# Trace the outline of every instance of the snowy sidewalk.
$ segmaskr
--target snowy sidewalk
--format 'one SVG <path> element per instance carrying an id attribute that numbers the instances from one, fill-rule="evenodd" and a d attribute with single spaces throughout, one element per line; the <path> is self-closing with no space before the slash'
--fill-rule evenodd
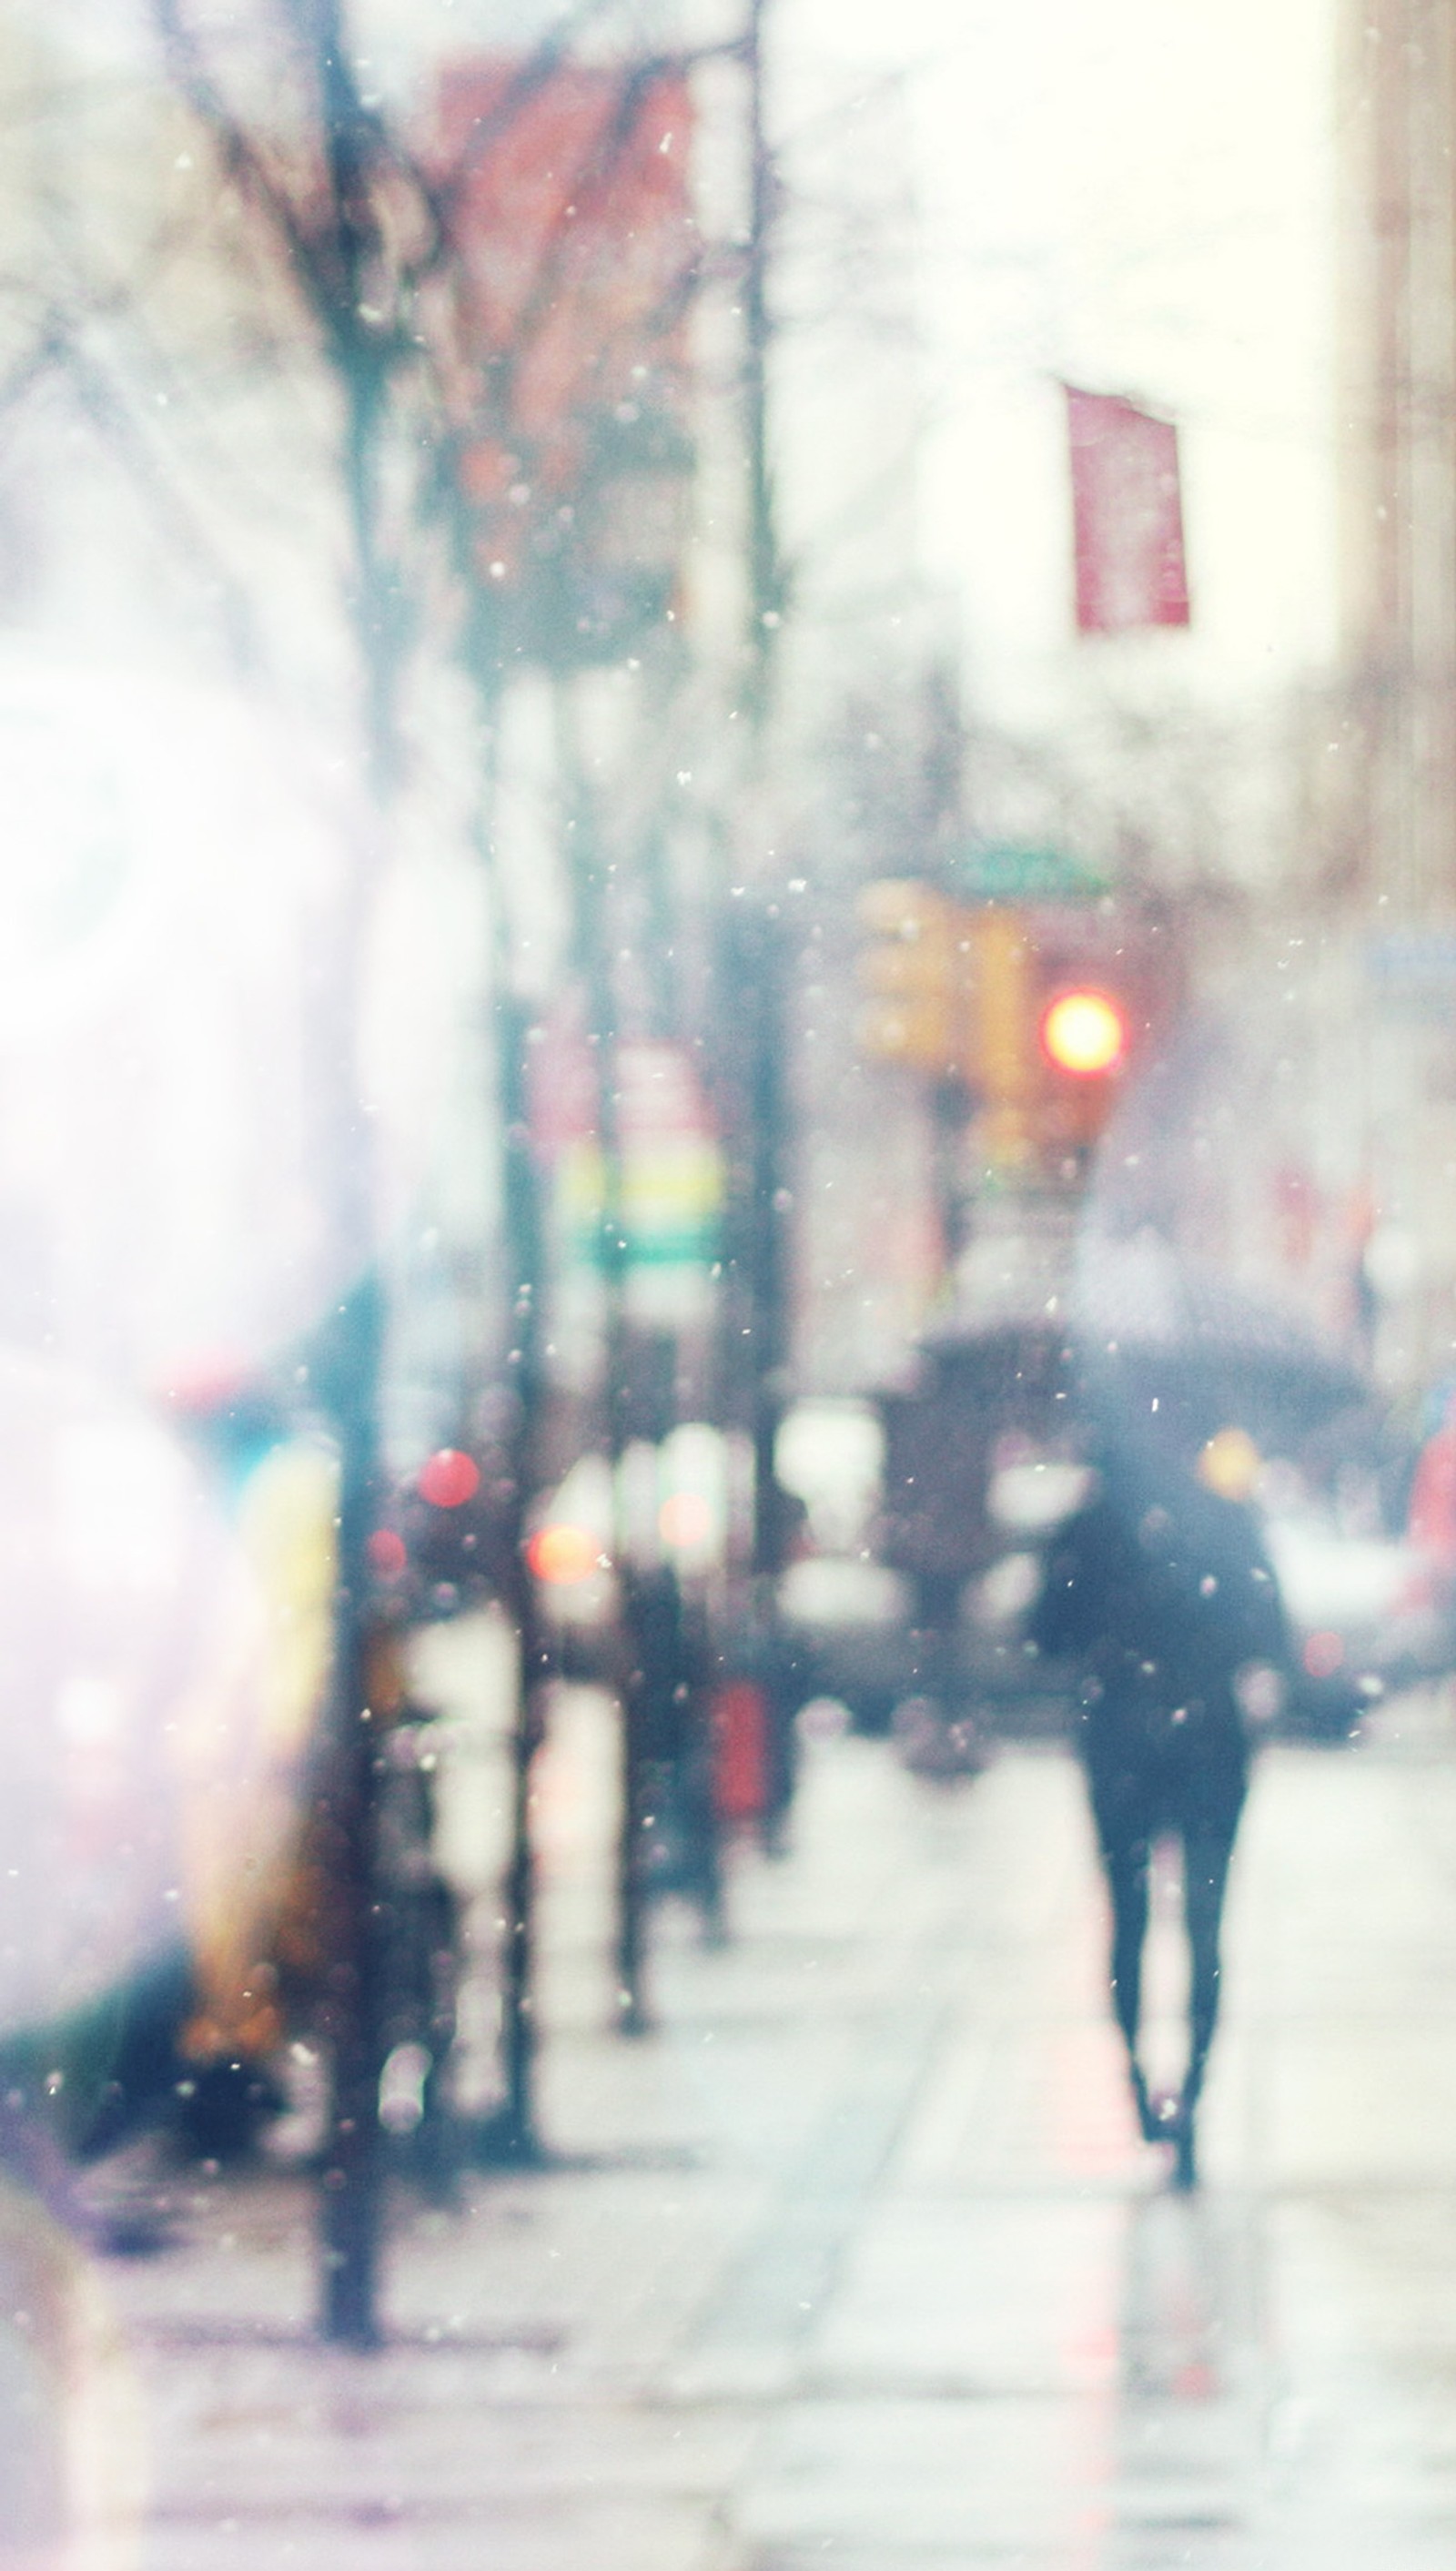
<path id="1" fill-rule="evenodd" d="M 1227 2025 L 1208 2106 L 1207 2191 L 1191 2205 L 1168 2198 L 1130 2123 L 1101 1992 L 1101 1903 L 1075 1771 L 1058 1753 L 1011 1751 L 969 1789 L 917 1787 L 876 1743 L 824 1742 L 810 1756 L 792 1857 L 776 1866 L 745 1853 L 734 1874 L 735 1942 L 706 1954 L 671 1914 L 658 1941 L 659 2034 L 634 2044 L 612 2034 L 602 1932 L 605 1717 L 582 1699 L 562 1749 L 576 1782 L 550 1814 L 542 2121 L 561 2163 L 544 2175 L 473 2181 L 456 2215 L 402 2209 L 387 2276 L 392 2345 L 357 2359 L 312 2344 L 311 2213 L 303 2187 L 271 2179 L 199 2185 L 181 2248 L 103 2278 L 122 2330 L 146 2491 L 139 2571 L 951 2571 L 968 2565 L 1122 2571 L 1445 2569 L 1456 2546 L 1456 2443 L 1448 2403 L 1456 2352 L 1456 1772 L 1444 1733 L 1346 1756 L 1279 1751 L 1261 1769 L 1234 1891 Z"/>

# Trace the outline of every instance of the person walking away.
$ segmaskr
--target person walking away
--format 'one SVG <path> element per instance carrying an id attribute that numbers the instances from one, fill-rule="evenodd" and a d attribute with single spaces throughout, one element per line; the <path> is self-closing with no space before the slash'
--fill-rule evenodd
<path id="1" fill-rule="evenodd" d="M 1277 1586 L 1248 1497 L 1259 1458 L 1242 1431 L 1223 1428 L 1195 1455 L 1153 1432 L 1109 1438 L 1100 1452 L 1093 1493 L 1051 1542 L 1042 1591 L 1029 1619 L 1028 1641 L 1040 1655 L 1075 1663 L 1078 1743 L 1112 1906 L 1111 1989 L 1144 2138 L 1173 2143 L 1175 2184 L 1188 2189 L 1197 2182 L 1196 2120 L 1218 2010 L 1220 1925 L 1228 1868 L 1247 1784 L 1250 1751 L 1235 1681 L 1248 1664 L 1286 1665 L 1287 1646 Z M 1150 1915 L 1150 1868 L 1155 1841 L 1172 1834 L 1182 1845 L 1185 1923 L 1191 1958 L 1189 2046 L 1183 2089 L 1168 2100 L 1151 2097 L 1139 2053 L 1143 1960 Z"/>

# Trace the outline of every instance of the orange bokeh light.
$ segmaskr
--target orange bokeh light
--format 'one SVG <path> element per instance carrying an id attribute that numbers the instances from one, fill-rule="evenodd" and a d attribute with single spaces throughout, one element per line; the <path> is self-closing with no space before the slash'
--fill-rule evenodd
<path id="1" fill-rule="evenodd" d="M 601 1566 L 601 1548 L 599 1540 L 587 1529 L 568 1523 L 551 1523 L 538 1530 L 528 1543 L 526 1554 L 528 1566 L 534 1576 L 546 1585 L 563 1585 L 584 1580 Z"/>
<path id="2" fill-rule="evenodd" d="M 1048 1058 L 1057 1069 L 1083 1077 L 1109 1072 L 1120 1064 L 1127 1044 L 1127 1023 L 1122 1009 L 1106 993 L 1093 989 L 1080 989 L 1063 993 L 1046 1009 L 1041 1026 L 1041 1042 Z"/>

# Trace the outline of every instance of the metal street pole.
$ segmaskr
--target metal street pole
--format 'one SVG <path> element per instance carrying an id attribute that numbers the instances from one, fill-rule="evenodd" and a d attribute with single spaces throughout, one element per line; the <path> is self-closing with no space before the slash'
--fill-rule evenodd
<path id="1" fill-rule="evenodd" d="M 742 279 L 742 395 L 747 479 L 749 632 L 747 712 L 755 745 L 760 745 L 770 710 L 775 641 L 784 603 L 784 583 L 777 543 L 768 434 L 767 358 L 771 329 L 766 292 L 778 183 L 765 128 L 763 43 L 768 0 L 749 0 L 743 47 L 747 84 L 748 230 Z"/>
<path id="2" fill-rule="evenodd" d="M 624 1223 L 618 1077 L 619 1021 L 608 872 L 596 835 L 596 816 L 575 727 L 568 678 L 557 682 L 558 734 L 577 897 L 578 960 L 587 987 L 591 1037 L 596 1061 L 597 1113 L 602 1185 L 599 1245 L 604 1300 L 603 1365 L 606 1445 L 614 1495 L 620 1494 L 620 1469 L 628 1438 L 631 1385 L 631 1353 L 627 1306 L 629 1248 Z M 650 1778 L 644 1697 L 641 1683 L 638 1587 L 624 1560 L 619 1526 L 613 1544 L 619 1594 L 620 1809 L 616 1874 L 616 1968 L 617 2024 L 625 2034 L 645 2034 L 653 2021 L 647 1987 L 647 1834 Z"/>
<path id="3" fill-rule="evenodd" d="M 379 2344 L 377 2294 L 384 2172 L 378 2105 L 382 2052 L 382 1962 L 374 1870 L 379 1757 L 370 1705 L 372 1632 L 368 1548 L 378 1495 L 377 1398 L 384 1309 L 377 1278 L 370 1272 L 339 1305 L 314 1372 L 314 1384 L 337 1440 L 340 1471 L 337 1537 L 337 1579 L 329 1768 L 319 1818 L 319 1845 L 327 1870 L 326 1894 L 336 1931 L 330 1942 L 326 2019 L 333 2042 L 332 2116 L 322 2175 L 320 2225 L 323 2264 L 320 2322 L 326 2339 L 363 2349 Z"/>
<path id="4" fill-rule="evenodd" d="M 789 1111 L 784 1059 L 787 1035 L 786 957 L 777 916 L 762 910 L 731 917 L 726 949 L 728 1012 L 744 1011 L 741 1099 L 747 1165 L 739 1251 L 749 1375 L 755 1494 L 751 1559 L 757 1618 L 773 1625 L 772 1586 L 783 1564 L 783 1504 L 773 1465 L 789 1347 L 787 1202 Z M 779 183 L 766 131 L 764 42 L 769 0 L 749 0 L 745 38 L 749 219 L 742 291 L 743 338 L 742 385 L 747 480 L 748 572 L 749 751 L 756 786 L 761 786 L 768 758 L 777 639 L 786 593 L 777 539 L 769 435 L 768 354 L 772 335 L 767 289 Z"/>
<path id="5" fill-rule="evenodd" d="M 498 1005 L 504 1147 L 504 1234 L 514 1286 L 511 1370 L 514 1405 L 509 1455 L 513 1495 L 503 1577 L 516 1639 L 516 1698 L 511 1740 L 510 1845 L 503 1888 L 501 2059 L 505 2099 L 492 2131 L 493 2156 L 519 2164 L 539 2161 L 543 2152 L 537 2125 L 535 2082 L 537 2034 L 534 2012 L 535 1864 L 531 1824 L 531 1772 L 542 1735 L 540 1693 L 548 1656 L 533 1576 L 525 1552 L 526 1515 L 535 1485 L 539 1431 L 545 1391 L 542 1307 L 547 1278 L 539 1178 L 532 1144 L 527 1069 L 533 1012 L 503 986 Z"/>

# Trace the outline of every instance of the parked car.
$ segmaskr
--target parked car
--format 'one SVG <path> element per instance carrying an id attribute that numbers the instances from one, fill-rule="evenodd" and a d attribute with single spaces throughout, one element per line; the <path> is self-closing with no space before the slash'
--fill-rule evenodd
<path id="1" fill-rule="evenodd" d="M 1340 1738 L 1386 1693 L 1444 1675 L 1456 1667 L 1456 1623 L 1433 1567 L 1407 1540 L 1373 1532 L 1351 1533 L 1341 1527 L 1332 1508 L 1309 1500 L 1300 1506 L 1269 1513 L 1264 1530 L 1290 1630 L 1294 1664 L 1280 1721 L 1282 1729 L 1323 1738 Z"/>

